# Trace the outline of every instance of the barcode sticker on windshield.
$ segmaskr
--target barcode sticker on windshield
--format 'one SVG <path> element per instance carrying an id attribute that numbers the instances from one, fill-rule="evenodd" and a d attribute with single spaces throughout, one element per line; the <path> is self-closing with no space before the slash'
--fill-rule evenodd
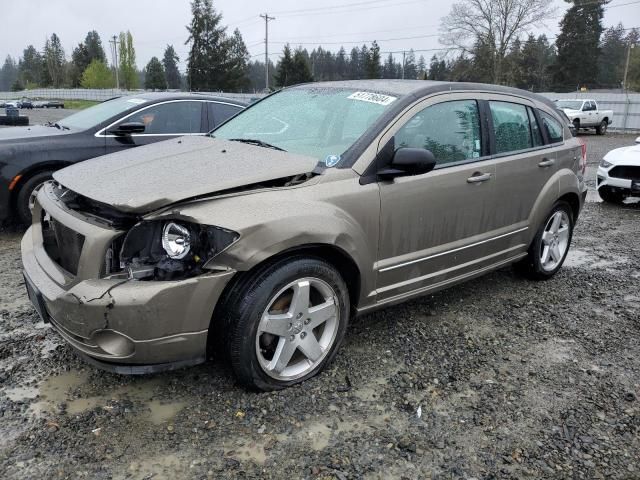
<path id="1" fill-rule="evenodd" d="M 390 104 L 398 98 L 382 94 L 369 92 L 360 91 L 352 94 L 348 98 L 350 99 L 373 103 L 386 106 Z"/>

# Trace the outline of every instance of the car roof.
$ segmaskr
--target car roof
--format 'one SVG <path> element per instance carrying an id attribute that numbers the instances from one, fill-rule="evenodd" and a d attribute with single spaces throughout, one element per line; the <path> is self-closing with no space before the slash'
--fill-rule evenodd
<path id="1" fill-rule="evenodd" d="M 124 95 L 120 98 L 136 98 L 143 99 L 152 102 L 171 100 L 182 100 L 186 99 L 197 100 L 208 100 L 222 102 L 240 106 L 247 106 L 249 102 L 247 102 L 233 98 L 202 93 L 186 92 L 142 92 L 138 94 Z"/>
<path id="2" fill-rule="evenodd" d="M 499 85 L 476 83 L 420 80 L 374 79 L 369 80 L 353 80 L 307 83 L 290 88 L 322 88 L 355 89 L 388 94 L 400 97 L 409 97 L 411 100 L 446 91 L 454 92 L 475 90 L 479 91 L 500 93 L 520 96 L 545 104 L 551 108 L 556 109 L 554 103 L 545 97 L 528 91 Z"/>

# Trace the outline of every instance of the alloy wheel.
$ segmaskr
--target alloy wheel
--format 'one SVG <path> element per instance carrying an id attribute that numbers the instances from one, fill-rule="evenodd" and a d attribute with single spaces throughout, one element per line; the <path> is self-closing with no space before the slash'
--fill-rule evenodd
<path id="1" fill-rule="evenodd" d="M 328 354 L 335 341 L 341 320 L 338 296 L 332 287 L 321 279 L 308 277 L 295 280 L 284 287 L 271 298 L 261 318 L 256 335 L 256 354 L 262 370 L 271 377 L 278 380 L 289 381 L 303 377 L 317 368 Z"/>
<path id="2" fill-rule="evenodd" d="M 570 220 L 568 214 L 563 210 L 557 210 L 549 219 L 544 229 L 540 250 L 540 260 L 542 267 L 545 271 L 554 271 L 562 261 L 569 246 L 570 232 Z"/>

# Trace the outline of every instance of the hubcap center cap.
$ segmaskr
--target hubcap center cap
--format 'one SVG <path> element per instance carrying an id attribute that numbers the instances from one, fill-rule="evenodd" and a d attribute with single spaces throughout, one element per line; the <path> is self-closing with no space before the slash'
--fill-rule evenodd
<path id="1" fill-rule="evenodd" d="M 294 322 L 291 329 L 292 333 L 297 334 L 299 334 L 304 329 L 303 322 L 299 320 Z"/>

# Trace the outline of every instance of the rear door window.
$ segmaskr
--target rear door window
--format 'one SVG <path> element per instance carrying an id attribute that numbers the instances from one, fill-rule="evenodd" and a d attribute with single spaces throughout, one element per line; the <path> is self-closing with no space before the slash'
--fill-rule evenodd
<path id="1" fill-rule="evenodd" d="M 242 108 L 238 106 L 229 104 L 214 102 L 207 102 L 208 108 L 209 124 L 212 129 L 220 125 L 230 118 L 234 116 L 242 110 Z"/>
<path id="2" fill-rule="evenodd" d="M 523 105 L 508 102 L 496 101 L 489 102 L 493 125 L 497 154 L 529 149 L 533 147 L 532 141 L 531 128 L 527 108 Z"/>
<path id="3" fill-rule="evenodd" d="M 480 157 L 482 151 L 480 126 L 478 106 L 476 100 L 462 100 L 439 103 L 428 107 L 418 113 L 407 122 L 395 135 L 395 147 L 420 148 L 430 150 L 434 155 L 438 165 L 453 163 Z"/>
<path id="4" fill-rule="evenodd" d="M 545 131 L 549 139 L 550 143 L 559 143 L 563 141 L 563 128 L 561 124 L 554 118 L 548 114 L 544 112 L 539 110 L 538 112 L 542 121 L 542 127 Z"/>

